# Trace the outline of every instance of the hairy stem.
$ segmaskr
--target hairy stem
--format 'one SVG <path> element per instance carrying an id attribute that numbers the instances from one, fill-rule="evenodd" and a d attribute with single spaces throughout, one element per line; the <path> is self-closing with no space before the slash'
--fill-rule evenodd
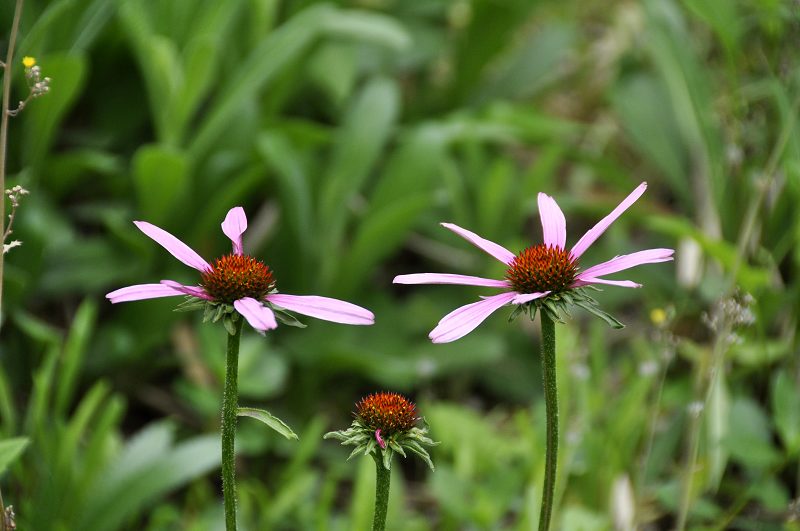
<path id="1" fill-rule="evenodd" d="M 539 531 L 547 531 L 550 525 L 555 489 L 558 452 L 558 403 L 556 373 L 555 342 L 555 326 L 553 321 L 543 310 L 540 315 L 542 335 L 541 356 L 544 395 L 546 408 L 546 465 L 539 524 Z"/>
<path id="2" fill-rule="evenodd" d="M 374 515 L 372 527 L 372 531 L 384 531 L 385 529 L 387 515 L 390 484 L 390 470 L 385 469 L 381 456 L 373 454 L 376 466 L 376 490 Z"/>
<path id="3" fill-rule="evenodd" d="M 228 334 L 226 361 L 226 370 L 222 409 L 221 443 L 222 451 L 222 478 L 226 531 L 236 531 L 236 495 L 235 472 L 235 439 L 238 403 L 238 360 L 241 331 L 244 319 L 240 316 L 235 325 L 235 331 L 233 335 Z"/>
<path id="4" fill-rule="evenodd" d="M 0 193 L 5 191 L 5 181 L 7 146 L 8 123 L 13 59 L 15 47 L 24 0 L 17 0 L 11 28 L 5 62 L 3 66 L 3 78 L 2 101 L 0 107 Z M 0 252 L 0 328 L 3 322 L 2 301 L 3 290 L 4 256 Z M 0 198 L 0 233 L 5 233 L 5 197 Z"/>

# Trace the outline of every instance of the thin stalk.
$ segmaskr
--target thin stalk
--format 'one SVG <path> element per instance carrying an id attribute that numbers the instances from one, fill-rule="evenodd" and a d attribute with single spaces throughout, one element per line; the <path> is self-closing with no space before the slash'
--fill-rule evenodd
<path id="1" fill-rule="evenodd" d="M 539 524 L 539 531 L 548 531 L 550 524 L 555 491 L 558 451 L 558 403 L 556 373 L 555 342 L 555 326 L 553 321 L 543 310 L 540 314 L 542 336 L 541 349 L 541 357 L 544 395 L 546 410 L 546 465 Z"/>
<path id="2" fill-rule="evenodd" d="M 234 325 L 236 332 L 232 335 L 228 334 L 226 361 L 226 372 L 223 396 L 221 436 L 222 456 L 222 478 L 226 531 L 236 531 L 236 495 L 235 472 L 235 439 L 238 403 L 238 360 L 241 331 L 244 319 L 240 317 Z"/>
<path id="3" fill-rule="evenodd" d="M 5 180 L 7 149 L 8 124 L 12 71 L 14 52 L 24 0 L 17 0 L 9 38 L 9 42 L 5 62 L 3 66 L 3 81 L 2 102 L 0 108 L 0 193 L 4 193 L 5 187 Z M 4 266 L 4 255 L 0 251 L 0 328 L 3 321 L 2 303 Z M 5 195 L 0 200 L 0 233 L 5 234 Z"/>
<path id="4" fill-rule="evenodd" d="M 376 465 L 376 490 L 374 515 L 372 527 L 372 531 L 384 531 L 385 529 L 387 514 L 391 472 L 384 467 L 382 457 L 379 455 L 372 454 Z"/>

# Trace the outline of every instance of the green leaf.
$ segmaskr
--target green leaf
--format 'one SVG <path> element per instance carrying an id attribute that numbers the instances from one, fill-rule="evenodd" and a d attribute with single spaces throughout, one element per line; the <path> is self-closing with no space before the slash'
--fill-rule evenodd
<path id="1" fill-rule="evenodd" d="M 278 310 L 273 307 L 272 309 L 276 319 L 282 324 L 294 327 L 301 328 L 306 328 L 307 326 L 296 318 L 295 316 L 287 312 L 280 310 Z"/>
<path id="2" fill-rule="evenodd" d="M 28 445 L 30 441 L 27 437 L 17 437 L 0 441 L 0 476 L 5 472 L 9 465 L 13 463 Z"/>
<path id="3" fill-rule="evenodd" d="M 613 328 L 617 329 L 621 329 L 626 326 L 614 317 L 606 312 L 590 304 L 583 301 L 576 301 L 576 305 L 586 310 L 604 321 Z"/>
<path id="4" fill-rule="evenodd" d="M 239 407 L 236 415 L 250 417 L 260 421 L 288 439 L 298 439 L 298 437 L 287 424 L 267 411 L 262 409 L 243 407 Z"/>
<path id="5" fill-rule="evenodd" d="M 790 455 L 800 454 L 800 387 L 796 379 L 784 370 L 782 370 L 775 375 L 771 389 L 772 393 L 771 400 L 775 426 L 785 447 Z"/>
<path id="6" fill-rule="evenodd" d="M 178 211 L 182 201 L 186 196 L 189 186 L 188 163 L 184 154 L 170 147 L 159 145 L 146 145 L 139 148 L 132 159 L 132 170 L 139 207 L 143 217 L 156 224 L 162 224 Z"/>

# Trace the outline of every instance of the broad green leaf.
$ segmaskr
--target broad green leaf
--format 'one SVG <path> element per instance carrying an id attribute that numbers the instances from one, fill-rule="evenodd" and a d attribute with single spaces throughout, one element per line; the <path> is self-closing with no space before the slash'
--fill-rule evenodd
<path id="1" fill-rule="evenodd" d="M 250 417 L 260 421 L 268 426 L 283 436 L 288 439 L 298 439 L 298 436 L 292 431 L 290 427 L 281 420 L 265 410 L 255 408 L 241 407 L 237 409 L 237 416 L 243 416 Z"/>
<path id="2" fill-rule="evenodd" d="M 55 415 L 60 416 L 65 414 L 74 398 L 74 391 L 77 384 L 80 369 L 86 356 L 91 336 L 94 330 L 97 313 L 97 305 L 95 300 L 86 298 L 76 312 L 65 343 L 60 362 L 60 368 L 55 399 L 54 410 Z"/>
<path id="3" fill-rule="evenodd" d="M 132 170 L 140 212 L 143 218 L 155 224 L 162 224 L 178 211 L 182 201 L 186 196 L 190 187 L 188 172 L 188 163 L 184 154 L 172 148 L 161 145 L 146 145 L 139 148 L 132 159 Z"/>
<path id="4" fill-rule="evenodd" d="M 14 438 L 0 440 L 0 475 L 2 475 L 11 464 L 19 457 L 30 442 L 30 439 L 26 437 L 16 437 Z"/>
<path id="5" fill-rule="evenodd" d="M 771 389 L 771 403 L 775 426 L 787 451 L 791 455 L 797 455 L 800 451 L 800 385 L 798 385 L 797 379 L 792 377 L 787 371 L 782 370 L 773 377 Z"/>

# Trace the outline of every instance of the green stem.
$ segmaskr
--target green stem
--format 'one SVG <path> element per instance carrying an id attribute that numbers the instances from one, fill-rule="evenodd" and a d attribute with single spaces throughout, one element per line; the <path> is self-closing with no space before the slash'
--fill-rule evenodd
<path id="1" fill-rule="evenodd" d="M 8 43 L 8 47 L 3 69 L 2 103 L 0 101 L 0 193 L 4 194 L 5 186 L 8 125 L 13 58 L 24 0 L 16 0 L 15 9 Z M 2 302 L 3 290 L 4 256 L 0 251 L 0 327 L 3 322 Z M 5 234 L 5 194 L 0 199 L 0 234 Z"/>
<path id="2" fill-rule="evenodd" d="M 384 531 L 387 517 L 388 503 L 390 484 L 390 471 L 384 467 L 382 457 L 379 455 L 372 454 L 376 465 L 376 489 L 375 506 L 372 531 Z"/>
<path id="3" fill-rule="evenodd" d="M 233 335 L 228 334 L 226 362 L 226 371 L 223 398 L 222 411 L 221 443 L 222 449 L 222 478 L 226 531 L 236 531 L 235 452 L 235 438 L 238 403 L 238 366 L 239 346 L 242 326 L 244 319 L 240 316 L 235 325 L 235 331 Z"/>
<path id="4" fill-rule="evenodd" d="M 543 310 L 540 315 L 542 335 L 541 356 L 544 394 L 546 409 L 546 463 L 544 483 L 539 523 L 539 531 L 548 531 L 550 524 L 554 497 L 557 467 L 558 445 L 558 403 L 556 373 L 555 342 L 555 326 L 553 321 Z"/>

